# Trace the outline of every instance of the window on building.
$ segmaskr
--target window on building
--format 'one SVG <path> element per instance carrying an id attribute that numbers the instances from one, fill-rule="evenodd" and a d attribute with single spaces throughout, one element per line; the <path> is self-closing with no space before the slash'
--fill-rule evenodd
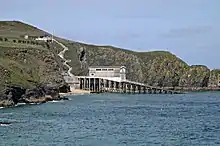
<path id="1" fill-rule="evenodd" d="M 115 69 L 108 69 L 108 71 L 113 71 Z"/>
<path id="2" fill-rule="evenodd" d="M 102 69 L 102 71 L 107 71 L 107 69 Z"/>
<path id="3" fill-rule="evenodd" d="M 101 69 L 96 69 L 96 71 L 101 71 Z"/>

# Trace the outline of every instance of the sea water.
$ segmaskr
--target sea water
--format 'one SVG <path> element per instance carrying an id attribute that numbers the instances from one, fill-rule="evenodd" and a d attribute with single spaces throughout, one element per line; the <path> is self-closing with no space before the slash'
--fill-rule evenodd
<path id="1" fill-rule="evenodd" d="M 68 97 L 72 100 L 60 102 L 49 102 L 44 104 L 34 105 L 26 105 L 9 108 L 0 109 L 0 122 L 10 122 L 10 125 L 0 125 L 0 146 L 21 145 L 42 146 L 61 145 L 101 146 L 114 145 L 135 145 L 139 146 L 144 145 L 162 145 L 166 146 L 179 145 L 199 145 L 210 145 L 214 146 L 220 145 L 220 92 L 204 92 L 202 93 L 192 93 L 181 95 L 152 95 L 144 94 L 140 95 L 124 94 L 100 94 L 73 96 Z"/>

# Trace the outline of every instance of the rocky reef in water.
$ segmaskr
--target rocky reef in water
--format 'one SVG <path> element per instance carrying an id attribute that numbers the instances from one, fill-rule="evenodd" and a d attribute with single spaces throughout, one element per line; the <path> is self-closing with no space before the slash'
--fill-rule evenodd
<path id="1" fill-rule="evenodd" d="M 37 87 L 30 89 L 26 89 L 20 86 L 7 86 L 4 91 L 0 94 L 0 107 L 10 107 L 15 105 L 19 103 L 24 103 L 31 104 L 44 103 L 48 101 L 59 100 L 68 100 L 68 98 L 62 97 L 58 94 L 61 92 L 64 93 L 68 93 L 69 91 L 70 90 L 68 85 L 64 85 L 60 86 L 61 85 L 54 85 L 49 84 L 45 85 L 40 85 Z"/>

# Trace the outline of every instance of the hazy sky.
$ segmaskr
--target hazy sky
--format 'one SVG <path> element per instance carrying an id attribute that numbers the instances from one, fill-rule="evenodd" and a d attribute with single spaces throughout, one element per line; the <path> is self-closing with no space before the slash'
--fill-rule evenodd
<path id="1" fill-rule="evenodd" d="M 34 0 L 2 0 L 0 7 L 0 20 L 21 20 L 39 27 L 50 32 L 53 31 L 58 35 L 72 40 L 85 42 L 95 44 L 101 44 L 117 46 L 138 51 L 167 50 L 173 53 L 191 65 L 194 64 L 204 64 L 211 68 L 220 68 L 220 0 Z"/>

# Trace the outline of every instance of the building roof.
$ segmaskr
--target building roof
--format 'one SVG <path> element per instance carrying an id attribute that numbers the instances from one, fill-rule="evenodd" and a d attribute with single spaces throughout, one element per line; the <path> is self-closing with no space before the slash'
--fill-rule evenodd
<path id="1" fill-rule="evenodd" d="M 88 68 L 119 68 L 124 67 L 126 66 L 91 66 Z"/>

